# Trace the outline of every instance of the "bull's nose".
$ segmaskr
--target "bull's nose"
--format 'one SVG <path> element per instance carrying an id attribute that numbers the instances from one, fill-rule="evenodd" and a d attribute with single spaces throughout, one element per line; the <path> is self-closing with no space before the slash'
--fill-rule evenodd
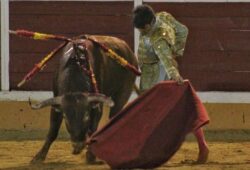
<path id="1" fill-rule="evenodd" d="M 80 154 L 83 149 L 84 149 L 85 145 L 85 143 L 83 142 L 72 142 L 72 145 L 73 149 L 72 154 L 77 155 L 75 154 Z"/>

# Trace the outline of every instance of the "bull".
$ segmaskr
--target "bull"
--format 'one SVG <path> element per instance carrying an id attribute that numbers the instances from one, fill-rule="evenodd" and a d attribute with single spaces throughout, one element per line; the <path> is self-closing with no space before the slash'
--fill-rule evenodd
<path id="1" fill-rule="evenodd" d="M 56 72 L 53 82 L 53 91 L 54 97 L 36 104 L 32 104 L 32 109 L 39 109 L 47 106 L 51 106 L 50 119 L 50 125 L 46 140 L 42 147 L 32 160 L 32 163 L 44 161 L 51 145 L 57 137 L 63 118 L 65 119 L 65 124 L 71 140 L 73 149 L 72 154 L 79 154 L 85 146 L 87 136 L 96 131 L 99 122 L 102 114 L 102 110 L 99 106 L 106 103 L 110 106 L 113 106 L 110 111 L 109 117 L 111 117 L 121 110 L 128 100 L 132 91 L 136 76 L 131 72 L 127 70 L 110 58 L 102 51 L 98 45 L 83 36 L 80 36 L 72 42 L 68 42 L 66 46 L 61 49 L 58 54 L 60 57 L 59 66 Z M 110 48 L 126 60 L 137 68 L 137 60 L 134 54 L 127 44 L 121 39 L 109 36 L 92 36 L 90 37 Z M 100 94 L 94 94 L 90 93 L 92 90 L 90 79 L 86 72 L 83 71 L 76 59 L 80 55 L 87 55 L 95 75 L 97 84 Z M 86 163 L 94 163 L 96 158 L 91 151 L 87 149 L 86 156 Z M 110 98 L 105 97 L 110 95 Z"/>

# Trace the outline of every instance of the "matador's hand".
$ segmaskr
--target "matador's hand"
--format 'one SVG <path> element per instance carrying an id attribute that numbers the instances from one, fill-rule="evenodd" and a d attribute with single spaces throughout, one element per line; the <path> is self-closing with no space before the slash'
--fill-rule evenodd
<path id="1" fill-rule="evenodd" d="M 182 85 L 184 82 L 183 78 L 179 75 L 177 75 L 173 77 L 174 78 L 172 79 L 176 81 L 178 85 Z"/>
<path id="2" fill-rule="evenodd" d="M 182 85 L 184 82 L 183 78 L 181 77 L 178 71 L 174 66 L 172 69 L 172 70 L 169 71 L 169 74 L 172 80 L 176 81 L 178 84 L 178 85 Z"/>
<path id="3" fill-rule="evenodd" d="M 178 76 L 176 82 L 177 80 L 178 85 L 182 85 L 184 82 L 183 78 L 180 76 Z"/>

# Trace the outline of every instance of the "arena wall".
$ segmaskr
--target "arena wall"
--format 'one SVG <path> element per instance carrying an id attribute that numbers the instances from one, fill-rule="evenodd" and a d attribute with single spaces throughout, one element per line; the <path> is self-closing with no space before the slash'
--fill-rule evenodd
<path id="1" fill-rule="evenodd" d="M 187 25 L 190 31 L 185 54 L 179 61 L 181 74 L 186 78 L 190 79 L 196 90 L 201 93 L 217 91 L 227 94 L 227 98 L 221 98 L 221 100 L 203 100 L 211 118 L 211 123 L 205 128 L 208 130 L 237 130 L 241 129 L 246 130 L 250 130 L 250 63 L 250 52 L 248 47 L 250 43 L 249 31 L 250 25 L 250 1 L 245 1 L 243 3 L 239 1 L 231 2 L 227 1 L 213 2 L 201 2 L 180 1 L 168 2 L 164 0 L 160 1 L 155 1 L 145 0 L 145 3 L 150 4 L 157 12 L 164 10 L 169 12 L 182 22 Z M 9 1 L 9 28 L 13 30 L 18 29 L 26 29 L 34 31 L 64 35 L 72 37 L 81 34 L 92 34 L 116 36 L 125 40 L 133 50 L 135 45 L 134 37 L 136 37 L 131 21 L 131 14 L 135 1 L 126 1 Z M 10 36 L 9 91 L 7 96 L 14 91 L 18 91 L 26 93 L 32 91 L 51 91 L 51 87 L 54 69 L 57 65 L 57 58 L 53 59 L 42 72 L 38 74 L 30 81 L 21 88 L 17 88 L 16 85 L 22 78 L 33 66 L 36 63 L 59 44 L 56 42 L 51 42 L 47 41 L 41 42 L 14 36 Z M 37 111 L 33 111 L 28 107 L 27 98 L 23 100 L 13 97 L 9 100 L 4 91 L 1 95 L 0 108 L 1 108 L 0 117 L 0 130 L 20 130 L 27 131 L 37 129 L 47 129 L 49 125 L 49 109 Z M 235 97 L 234 92 L 242 92 L 246 98 L 237 97 L 233 102 L 227 100 Z"/>
<path id="2" fill-rule="evenodd" d="M 250 24 L 250 3 L 201 3 L 145 2 L 151 5 L 156 11 L 167 11 L 189 27 L 189 35 L 185 53 L 183 57 L 179 59 L 181 75 L 186 78 L 191 80 L 197 91 L 250 91 L 250 63 L 249 50 L 250 36 L 249 32 Z M 133 8 L 133 1 L 127 1 L 97 2 L 83 1 L 10 1 L 10 29 L 24 29 L 55 34 L 60 34 L 71 37 L 81 34 L 100 34 L 116 36 L 125 40 L 133 50 L 134 42 L 134 34 L 131 19 L 131 12 Z M 10 89 L 15 90 L 51 90 L 51 82 L 54 69 L 57 65 L 57 58 L 53 59 L 44 70 L 31 81 L 21 88 L 17 88 L 16 85 L 29 70 L 44 56 L 61 43 L 48 41 L 42 42 L 10 35 Z"/>

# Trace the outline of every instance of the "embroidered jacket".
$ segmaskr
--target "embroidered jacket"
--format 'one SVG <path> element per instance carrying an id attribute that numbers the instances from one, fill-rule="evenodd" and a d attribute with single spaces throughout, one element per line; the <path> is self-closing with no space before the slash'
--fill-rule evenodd
<path id="1" fill-rule="evenodd" d="M 152 77 L 156 80 L 159 76 L 160 72 L 158 68 L 156 68 L 153 71 L 152 68 L 147 68 L 148 67 L 152 67 L 152 64 L 158 64 L 162 63 L 167 74 L 169 79 L 174 79 L 174 77 L 179 76 L 179 72 L 177 68 L 177 64 L 174 57 L 182 56 L 184 51 L 185 46 L 188 33 L 187 27 L 179 22 L 170 14 L 166 12 L 161 12 L 156 14 L 156 19 L 155 23 L 152 27 L 149 32 L 140 35 L 138 52 L 138 56 L 139 62 L 142 72 L 142 79 L 144 79 L 146 84 L 144 85 L 149 87 L 152 86 L 152 82 L 147 82 L 146 79 L 150 81 L 147 77 L 147 75 Z M 149 69 L 150 69 L 153 75 L 148 75 Z M 147 83 L 151 84 L 151 85 L 146 85 Z"/>

